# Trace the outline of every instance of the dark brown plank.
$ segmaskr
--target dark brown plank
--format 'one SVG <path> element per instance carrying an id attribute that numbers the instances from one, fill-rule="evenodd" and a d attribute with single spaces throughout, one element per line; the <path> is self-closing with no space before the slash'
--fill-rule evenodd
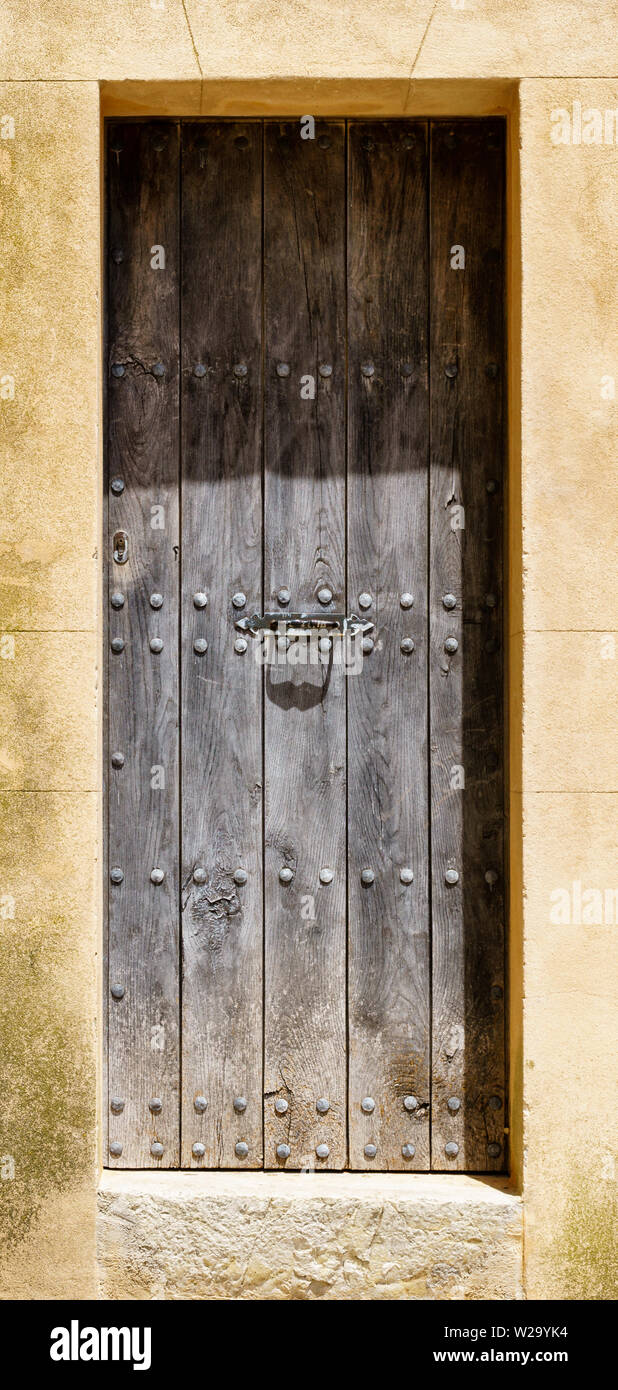
<path id="1" fill-rule="evenodd" d="M 431 338 L 430 667 L 433 939 L 433 1055 L 432 1166 L 436 1169 L 499 1171 L 505 1166 L 504 976 L 504 920 L 502 550 L 503 384 L 506 378 L 503 319 L 504 128 L 502 121 L 433 122 L 431 136 Z M 465 268 L 451 268 L 458 258 L 457 246 L 465 249 Z M 449 656 L 443 643 L 450 637 L 458 642 L 458 650 Z M 444 880 L 449 869 L 460 875 L 453 885 Z M 454 610 L 443 605 L 448 593 L 457 599 Z"/>
<path id="2" fill-rule="evenodd" d="M 372 597 L 365 614 L 375 622 L 374 650 L 366 656 L 362 673 L 348 679 L 350 1164 L 353 1168 L 421 1170 L 429 1167 L 429 1065 L 430 1011 L 427 766 L 427 492 L 428 444 L 427 321 L 427 132 L 425 122 L 351 122 L 349 136 L 348 290 L 349 315 L 348 538 L 348 603 L 357 613 L 362 592 Z M 375 880 L 364 886 L 360 876 L 369 867 Z M 400 642 L 411 638 L 415 650 L 403 653 Z M 401 882 L 401 871 L 412 870 L 413 882 Z M 365 1098 L 374 1102 L 374 1110 L 362 1110 Z"/>
<path id="3" fill-rule="evenodd" d="M 235 651 L 235 619 L 262 608 L 261 431 L 262 134 L 261 123 L 214 121 L 183 124 L 182 228 L 183 246 L 182 322 L 183 330 L 182 420 L 183 424 L 181 651 L 182 655 L 183 1167 L 261 1167 L 262 1154 L 262 673 L 249 640 L 246 651 Z M 209 642 L 205 654 L 194 652 L 195 639 Z M 207 606 L 196 609 L 194 594 L 206 594 Z M 247 602 L 237 609 L 231 599 L 242 592 Z M 199 1096 L 208 1101 L 205 1112 L 195 1107 Z"/>
<path id="4" fill-rule="evenodd" d="M 177 742 L 178 465 L 178 128 L 174 123 L 114 124 L 108 138 L 109 235 L 108 480 L 123 479 L 123 491 L 108 490 L 108 641 L 124 639 L 124 651 L 109 654 L 109 868 L 123 871 L 123 882 L 109 885 L 109 1100 L 123 1103 L 109 1114 L 109 1141 L 122 1145 L 121 1155 L 108 1157 L 114 1167 L 177 1166 L 179 1153 L 178 1074 L 178 765 Z M 123 530 L 129 539 L 127 564 L 116 564 L 112 557 L 114 535 Z M 159 246 L 164 247 L 165 269 L 153 269 L 151 263 Z M 155 868 L 165 873 L 161 884 L 150 882 Z M 121 609 L 110 605 L 115 592 L 124 596 Z M 160 653 L 149 649 L 152 638 L 164 643 Z M 123 767 L 111 766 L 113 754 L 124 757 Z M 153 593 L 163 596 L 160 608 L 150 605 Z"/>
<path id="5" fill-rule="evenodd" d="M 274 668 L 265 674 L 266 849 L 265 854 L 265 1166 L 343 1168 L 346 1158 L 345 961 L 345 691 L 341 665 L 329 660 L 323 665 Z M 301 140 L 298 121 L 265 123 L 265 603 L 275 610 L 281 587 L 290 590 L 289 611 L 342 612 L 344 605 L 345 168 L 343 122 L 317 122 L 316 140 Z M 314 377 L 315 398 L 301 398 L 301 377 Z M 291 883 L 281 884 L 278 872 L 288 866 L 294 871 Z M 317 594 L 328 587 L 333 601 L 323 608 Z M 290 1147 L 288 1160 L 275 1157 L 280 1143 Z M 320 883 L 320 869 L 332 870 L 332 882 Z M 329 1110 L 321 1116 L 315 1104 L 324 1098 Z M 276 1114 L 275 1102 L 288 1102 L 284 1115 Z M 329 1154 L 320 1160 L 315 1149 L 323 1143 Z"/>

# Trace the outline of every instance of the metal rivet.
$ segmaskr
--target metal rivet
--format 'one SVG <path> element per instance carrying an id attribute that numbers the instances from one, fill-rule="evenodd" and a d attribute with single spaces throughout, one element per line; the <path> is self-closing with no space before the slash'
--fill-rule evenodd
<path id="1" fill-rule="evenodd" d="M 193 594 L 193 603 L 196 609 L 202 609 L 206 607 L 208 600 L 207 595 L 203 592 L 199 591 Z"/>
<path id="2" fill-rule="evenodd" d="M 369 1097 L 364 1097 L 361 1102 L 361 1108 L 364 1113 L 368 1114 L 372 1113 L 375 1109 L 375 1102 L 373 1098 Z"/>
<path id="3" fill-rule="evenodd" d="M 362 592 L 359 597 L 359 606 L 363 609 L 367 609 L 371 607 L 373 600 L 371 595 L 366 592 Z"/>
<path id="4" fill-rule="evenodd" d="M 499 1110 L 502 1106 L 502 1100 L 500 1096 L 494 1095 L 489 1098 L 488 1104 L 489 1108 L 493 1110 Z"/>
<path id="5" fill-rule="evenodd" d="M 160 867 L 154 867 L 150 874 L 150 879 L 153 884 L 160 885 L 164 881 L 165 873 Z"/>
<path id="6" fill-rule="evenodd" d="M 318 1113 L 322 1114 L 326 1114 L 330 1108 L 330 1104 L 327 1098 L 319 1098 L 316 1103 L 316 1109 Z"/>
<path id="7" fill-rule="evenodd" d="M 202 655 L 208 650 L 208 641 L 204 638 L 196 638 L 193 644 L 193 649 L 196 654 Z"/>
<path id="8" fill-rule="evenodd" d="M 399 876 L 401 883 L 405 885 L 409 885 L 413 882 L 414 876 L 412 869 L 408 867 L 403 867 L 400 871 Z"/>
<path id="9" fill-rule="evenodd" d="M 318 137 L 318 144 L 320 148 L 324 149 L 328 149 L 331 145 L 331 141 L 329 136 L 324 134 Z"/>
<path id="10" fill-rule="evenodd" d="M 402 639 L 400 645 L 400 649 L 403 654 L 409 654 L 415 650 L 415 644 L 413 639 L 409 637 Z"/>
<path id="11" fill-rule="evenodd" d="M 282 867 L 279 871 L 279 880 L 285 884 L 290 883 L 294 875 L 292 870 L 288 867 Z"/>
<path id="12" fill-rule="evenodd" d="M 163 133 L 157 133 L 153 140 L 153 147 L 157 152 L 161 152 L 166 147 L 168 135 Z"/>
<path id="13" fill-rule="evenodd" d="M 329 1147 L 326 1143 L 318 1144 L 315 1151 L 318 1158 L 323 1159 L 328 1158 L 329 1154 Z"/>
<path id="14" fill-rule="evenodd" d="M 121 868 L 117 867 L 113 867 L 110 872 L 110 879 L 113 884 L 121 884 L 124 879 L 124 874 Z"/>
<path id="15" fill-rule="evenodd" d="M 323 587 L 318 592 L 317 597 L 320 604 L 327 605 L 332 601 L 333 595 L 331 589 L 327 587 Z"/>
<path id="16" fill-rule="evenodd" d="M 494 594 L 488 593 L 490 594 L 485 595 L 485 606 L 490 609 L 496 608 L 497 603 L 497 599 Z"/>
<path id="17" fill-rule="evenodd" d="M 118 769 L 123 768 L 125 760 L 124 755 L 120 752 L 114 752 L 111 756 L 111 763 L 113 768 Z"/>
<path id="18" fill-rule="evenodd" d="M 328 378 L 332 376 L 333 369 L 331 365 L 327 363 L 323 363 L 319 365 L 319 375 L 323 378 Z"/>
<path id="19" fill-rule="evenodd" d="M 413 1095 L 409 1095 L 404 1098 L 403 1103 L 405 1109 L 409 1112 L 415 1111 L 418 1107 L 418 1099 Z"/>
<path id="20" fill-rule="evenodd" d="M 120 248 L 114 248 L 111 252 L 111 258 L 115 264 L 120 264 L 124 259 L 124 251 Z"/>
<path id="21" fill-rule="evenodd" d="M 248 1156 L 249 1149 L 247 1143 L 243 1141 L 240 1141 L 235 1144 L 235 1151 L 236 1155 L 240 1158 L 244 1158 Z"/>
<path id="22" fill-rule="evenodd" d="M 332 882 L 334 875 L 334 870 L 327 868 L 321 868 L 319 874 L 319 879 L 322 884 L 327 885 Z"/>
<path id="23" fill-rule="evenodd" d="M 498 489 L 498 485 L 497 480 L 491 479 L 486 483 L 486 490 L 488 494 L 492 495 L 496 493 Z"/>
<path id="24" fill-rule="evenodd" d="M 285 1143 L 282 1143 L 277 1146 L 276 1151 L 277 1157 L 281 1159 L 286 1159 L 290 1156 L 291 1150 L 289 1145 Z"/>
<path id="25" fill-rule="evenodd" d="M 361 140 L 361 145 L 364 150 L 369 151 L 373 149 L 374 143 L 370 136 L 364 136 Z"/>
<path id="26" fill-rule="evenodd" d="M 207 880 L 207 873 L 205 869 L 200 867 L 196 867 L 193 872 L 193 881 L 197 884 L 204 884 Z"/>
<path id="27" fill-rule="evenodd" d="M 447 1104 L 448 1108 L 452 1113 L 456 1113 L 460 1110 L 461 1106 L 461 1102 L 459 1098 L 455 1096 L 448 1097 Z"/>
<path id="28" fill-rule="evenodd" d="M 373 884 L 375 877 L 374 871 L 370 868 L 366 868 L 361 871 L 361 882 L 365 885 L 369 885 Z"/>
<path id="29" fill-rule="evenodd" d="M 363 653 L 371 653 L 374 647 L 374 642 L 372 638 L 366 636 L 361 639 L 361 648 Z"/>
<path id="30" fill-rule="evenodd" d="M 490 1142 L 487 1147 L 487 1152 L 489 1157 L 496 1158 L 500 1156 L 501 1152 L 501 1145 L 496 1142 Z"/>
<path id="31" fill-rule="evenodd" d="M 114 153 L 121 153 L 124 147 L 120 133 L 114 132 L 110 140 L 110 148 Z"/>
<path id="32" fill-rule="evenodd" d="M 494 771 L 497 769 L 499 762 L 498 755 L 493 751 L 491 750 L 486 753 L 486 771 Z"/>
<path id="33" fill-rule="evenodd" d="M 447 1157 L 454 1158 L 458 1155 L 459 1151 L 459 1146 L 455 1141 L 450 1141 L 445 1145 L 445 1149 L 444 1151 Z"/>
<path id="34" fill-rule="evenodd" d="M 318 647 L 321 652 L 326 652 L 330 651 L 332 647 L 332 643 L 330 638 L 323 636 L 318 639 Z"/>
<path id="35" fill-rule="evenodd" d="M 163 640 L 157 637 L 150 638 L 149 644 L 151 652 L 155 654 L 159 654 L 163 649 Z"/>
<path id="36" fill-rule="evenodd" d="M 459 880 L 459 874 L 457 870 L 452 868 L 448 868 L 445 873 L 445 882 L 451 886 L 456 884 Z"/>
<path id="37" fill-rule="evenodd" d="M 112 639 L 110 645 L 112 651 L 116 654 L 120 654 L 124 650 L 125 644 L 124 639 L 116 637 Z"/>
<path id="38" fill-rule="evenodd" d="M 153 1141 L 150 1146 L 150 1152 L 153 1157 L 160 1158 L 163 1154 L 164 1150 L 164 1146 L 158 1141 Z"/>
<path id="39" fill-rule="evenodd" d="M 489 639 L 485 644 L 485 652 L 489 654 L 495 654 L 499 649 L 499 642 L 495 639 Z"/>
<path id="40" fill-rule="evenodd" d="M 110 1100 L 110 1109 L 115 1114 L 119 1114 L 123 1112 L 125 1104 L 125 1099 L 118 1097 L 112 1097 Z"/>
<path id="41" fill-rule="evenodd" d="M 153 1097 L 149 1102 L 149 1108 L 152 1113 L 160 1113 L 163 1109 L 162 1100 L 158 1097 Z"/>
<path id="42" fill-rule="evenodd" d="M 499 369 L 498 364 L 492 362 L 487 364 L 485 370 L 486 374 L 489 378 L 493 379 L 497 378 Z"/>
<path id="43" fill-rule="evenodd" d="M 116 1000 L 121 1000 L 125 994 L 125 990 L 123 986 L 118 984 L 112 984 L 110 990 L 112 997 Z"/>
<path id="44" fill-rule="evenodd" d="M 361 365 L 361 373 L 365 378 L 370 378 L 374 375 L 375 369 L 374 365 L 370 362 L 366 362 Z"/>
<path id="45" fill-rule="evenodd" d="M 164 376 L 165 372 L 165 368 L 164 363 L 158 362 L 153 366 L 153 373 L 155 377 L 160 378 Z"/>
<path id="46" fill-rule="evenodd" d="M 280 1098 L 275 1101 L 275 1109 L 276 1113 L 282 1115 L 288 1112 L 288 1104 L 287 1100 Z"/>
<path id="47" fill-rule="evenodd" d="M 377 1153 L 377 1146 L 373 1143 L 369 1143 L 364 1146 L 364 1154 L 366 1158 L 372 1159 L 376 1157 Z"/>
<path id="48" fill-rule="evenodd" d="M 403 592 L 400 597 L 400 604 L 403 609 L 408 609 L 412 607 L 414 602 L 413 595 L 408 592 Z"/>
<path id="49" fill-rule="evenodd" d="M 119 363 L 113 363 L 111 369 L 112 376 L 116 378 L 122 378 L 125 374 L 125 368 L 123 364 Z"/>
<path id="50" fill-rule="evenodd" d="M 247 641 L 243 638 L 237 638 L 234 642 L 234 649 L 237 654 L 244 654 L 247 649 Z"/>
<path id="51" fill-rule="evenodd" d="M 445 366 L 445 374 L 447 378 L 452 379 L 456 377 L 458 373 L 458 367 L 456 363 L 450 363 Z"/>
<path id="52" fill-rule="evenodd" d="M 484 873 L 485 880 L 490 887 L 493 887 L 498 880 L 498 873 L 493 869 L 489 869 Z"/>
<path id="53" fill-rule="evenodd" d="M 445 609 L 450 610 L 454 609 L 456 606 L 457 600 L 455 595 L 451 593 L 448 593 L 443 596 L 442 602 Z"/>
<path id="54" fill-rule="evenodd" d="M 236 609 L 240 609 L 246 605 L 246 595 L 241 591 L 237 591 L 232 597 L 232 604 Z"/>
<path id="55" fill-rule="evenodd" d="M 503 990 L 501 986 L 497 985 L 492 987 L 491 991 L 491 995 L 492 999 L 497 1000 L 501 1000 L 503 996 Z"/>
<path id="56" fill-rule="evenodd" d="M 277 599 L 279 603 L 283 606 L 287 605 L 290 601 L 291 595 L 289 588 L 283 587 L 277 592 Z"/>
<path id="57" fill-rule="evenodd" d="M 233 373 L 237 379 L 242 379 L 246 377 L 248 373 L 248 369 L 245 363 L 236 363 L 233 368 Z"/>
<path id="58" fill-rule="evenodd" d="M 126 485 L 121 477 L 116 477 L 112 479 L 110 486 L 112 493 L 117 496 L 121 495 L 124 491 Z"/>
<path id="59" fill-rule="evenodd" d="M 119 591 L 114 591 L 111 596 L 110 600 L 112 608 L 118 610 L 123 608 L 125 603 L 125 596 Z"/>
<path id="60" fill-rule="evenodd" d="M 449 636 L 444 643 L 444 649 L 447 654 L 452 655 L 458 650 L 458 641 L 454 636 Z"/>
<path id="61" fill-rule="evenodd" d="M 240 149 L 244 149 L 248 147 L 249 143 L 248 137 L 244 135 L 240 135 L 236 137 L 234 142 L 236 147 Z"/>
<path id="62" fill-rule="evenodd" d="M 197 1113 L 201 1114 L 205 1112 L 208 1106 L 208 1100 L 203 1096 L 197 1096 L 194 1100 L 194 1108 Z"/>
<path id="63" fill-rule="evenodd" d="M 233 1104 L 234 1110 L 238 1113 L 245 1113 L 247 1106 L 247 1099 L 243 1096 L 239 1096 L 234 1098 Z"/>
<path id="64" fill-rule="evenodd" d="M 407 1159 L 413 1158 L 415 1155 L 415 1146 L 409 1143 L 405 1143 L 402 1147 L 402 1156 Z"/>
<path id="65" fill-rule="evenodd" d="M 288 363 L 284 362 L 278 362 L 276 366 L 276 370 L 277 374 L 280 378 L 284 378 L 290 376 L 290 367 Z"/>
<path id="66" fill-rule="evenodd" d="M 199 1159 L 204 1157 L 206 1151 L 204 1143 L 197 1142 L 192 1145 L 192 1153 L 194 1157 Z"/>
<path id="67" fill-rule="evenodd" d="M 153 609 L 157 610 L 161 608 L 163 604 L 163 596 L 159 593 L 151 593 L 149 601 L 150 605 Z"/>
<path id="68" fill-rule="evenodd" d="M 401 365 L 401 375 L 406 378 L 412 377 L 414 368 L 411 363 L 406 362 Z"/>
<path id="69" fill-rule="evenodd" d="M 415 147 L 415 140 L 413 134 L 406 134 L 403 138 L 402 143 L 404 148 L 409 149 Z"/>
<path id="70" fill-rule="evenodd" d="M 109 1151 L 111 1155 L 115 1156 L 119 1156 L 122 1154 L 123 1148 L 122 1144 L 118 1142 L 114 1141 L 109 1144 Z"/>
<path id="71" fill-rule="evenodd" d="M 246 884 L 248 877 L 247 872 L 241 868 L 237 868 L 233 875 L 234 882 L 239 886 Z"/>
<path id="72" fill-rule="evenodd" d="M 194 376 L 198 378 L 203 378 L 206 374 L 206 368 L 202 363 L 197 363 L 194 367 L 193 372 Z"/>

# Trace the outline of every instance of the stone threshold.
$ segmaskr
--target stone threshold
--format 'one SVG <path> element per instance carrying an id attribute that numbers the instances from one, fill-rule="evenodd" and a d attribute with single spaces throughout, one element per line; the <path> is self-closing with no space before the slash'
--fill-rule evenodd
<path id="1" fill-rule="evenodd" d="M 107 1299 L 289 1300 L 294 1301 L 516 1299 L 522 1298 L 522 1201 L 505 1179 L 485 1179 L 456 1174 L 291 1173 L 115 1171 L 102 1174 L 98 1196 L 98 1268 L 100 1297 Z"/>

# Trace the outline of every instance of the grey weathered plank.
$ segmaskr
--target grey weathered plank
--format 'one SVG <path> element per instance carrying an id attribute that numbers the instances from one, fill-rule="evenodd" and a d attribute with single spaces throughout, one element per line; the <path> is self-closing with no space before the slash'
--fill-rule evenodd
<path id="1" fill-rule="evenodd" d="M 431 369 L 430 642 L 431 768 L 433 899 L 433 1052 L 432 1165 L 435 1169 L 501 1170 L 505 1162 L 504 987 L 504 924 L 502 552 L 503 383 L 505 379 L 503 312 L 504 127 L 501 121 L 433 122 L 431 138 Z M 455 246 L 465 248 L 465 269 L 450 268 Z M 458 640 L 458 650 L 450 657 L 443 648 L 449 635 Z M 460 873 L 458 882 L 450 887 L 444 880 L 448 867 Z M 445 609 L 442 598 L 451 592 L 458 600 L 454 610 Z M 459 1146 L 451 1157 L 445 1151 L 447 1143 Z"/>
<path id="2" fill-rule="evenodd" d="M 109 754 L 123 753 L 125 766 L 114 769 L 108 756 L 109 820 L 108 867 L 123 870 L 123 883 L 109 886 L 109 1097 L 124 1101 L 122 1112 L 109 1114 L 109 1141 L 122 1144 L 122 1155 L 108 1159 L 114 1167 L 177 1166 L 179 1138 L 178 1087 L 178 768 L 177 745 L 178 447 L 178 128 L 174 123 L 115 123 L 108 135 L 108 479 L 123 478 L 124 492 L 108 496 L 108 639 L 123 638 L 126 646 L 120 654 L 109 653 Z M 116 564 L 111 555 L 114 534 L 121 529 L 128 534 L 129 558 L 125 565 Z M 151 268 L 154 246 L 164 246 L 165 270 Z M 114 591 L 124 594 L 124 607 L 114 610 L 109 601 Z M 164 870 L 165 880 L 157 886 L 149 880 L 153 867 Z M 152 637 L 164 643 L 160 654 L 149 650 Z M 153 592 L 164 596 L 159 610 L 150 605 Z M 121 1000 L 111 996 L 112 985 L 125 989 Z M 163 1145 L 161 1157 L 151 1155 L 152 1142 Z M 113 363 L 123 368 L 122 375 L 113 374 Z M 152 1100 L 161 1101 L 160 1110 L 149 1107 Z"/>
<path id="3" fill-rule="evenodd" d="M 350 1165 L 358 1169 L 427 1169 L 429 1165 L 429 1098 L 430 987 L 428 881 L 427 706 L 427 481 L 428 459 L 427 307 L 427 131 L 425 122 L 362 122 L 349 124 L 348 287 L 349 323 L 348 504 L 348 603 L 356 611 L 363 590 L 373 597 L 366 614 L 376 623 L 374 651 L 366 656 L 362 674 L 348 679 Z M 364 887 L 360 876 L 365 866 L 374 870 L 374 883 Z M 399 645 L 405 637 L 414 640 L 414 651 L 404 654 Z M 375 1101 L 373 1113 L 364 1113 L 360 1102 L 367 1096 Z M 400 870 L 410 868 L 414 874 L 412 884 L 401 883 Z M 401 607 L 401 595 L 412 593 L 413 607 Z M 405 1109 L 404 1098 L 415 1097 L 416 1109 Z M 376 1157 L 365 1156 L 366 1144 L 376 1145 Z M 412 1145 L 415 1154 L 405 1157 L 402 1149 Z"/>
<path id="4" fill-rule="evenodd" d="M 276 1145 L 287 1142 L 292 1150 L 286 1166 L 345 1167 L 346 1158 L 345 913 L 345 691 L 340 665 L 280 667 L 265 672 L 265 1166 L 276 1166 Z M 281 586 L 290 589 L 289 611 L 340 612 L 344 606 L 345 169 L 344 123 L 318 122 L 315 140 L 301 140 L 298 121 L 265 123 L 265 603 L 275 609 Z M 315 398 L 301 399 L 301 380 L 305 375 L 315 378 Z M 277 875 L 284 865 L 293 868 L 293 882 L 284 886 Z M 323 609 L 316 595 L 327 585 L 334 600 Z M 328 886 L 319 882 L 320 868 L 330 868 L 335 874 Z M 322 1142 L 329 1147 L 328 1159 L 317 1160 L 314 1149 Z M 275 1114 L 276 1098 L 289 1102 L 284 1116 Z M 329 1111 L 320 1117 L 315 1102 L 328 1099 Z M 288 364 L 289 375 L 278 375 L 277 364 Z M 332 368 L 331 375 L 320 375 L 319 366 Z"/>
<path id="5" fill-rule="evenodd" d="M 181 614 L 182 705 L 182 874 L 183 1018 L 182 1153 L 184 1166 L 259 1167 L 262 1163 L 262 677 L 251 642 L 244 653 L 235 652 L 235 619 L 262 607 L 261 420 L 262 126 L 249 120 L 183 124 L 182 199 L 183 276 L 182 291 L 182 581 Z M 202 636 L 209 642 L 206 654 L 196 654 L 192 643 Z M 192 595 L 205 592 L 208 606 L 197 610 Z M 236 610 L 231 598 L 243 591 L 247 605 Z M 205 1155 L 197 1160 L 191 1151 L 195 1142 L 205 1145 Z M 196 1112 L 195 1097 L 208 1099 L 206 1112 Z M 236 1155 L 236 1142 L 248 1145 L 246 1157 Z M 245 885 L 234 882 L 237 869 L 247 874 Z M 194 882 L 194 870 L 205 872 L 205 882 Z M 239 1097 L 247 1101 L 244 1111 L 233 1108 Z"/>

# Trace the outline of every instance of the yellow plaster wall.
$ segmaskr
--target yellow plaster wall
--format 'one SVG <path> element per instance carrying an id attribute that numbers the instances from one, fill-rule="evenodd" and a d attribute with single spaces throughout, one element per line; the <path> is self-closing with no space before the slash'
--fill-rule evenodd
<path id="1" fill-rule="evenodd" d="M 552 924 L 550 895 L 558 888 L 618 889 L 617 661 L 604 640 L 616 630 L 616 400 L 601 397 L 601 377 L 618 375 L 615 230 L 618 210 L 617 146 L 556 146 L 550 139 L 550 111 L 572 104 L 618 110 L 618 82 L 609 78 L 618 57 L 618 3 L 589 0 L 464 0 L 375 0 L 335 6 L 328 0 L 205 3 L 196 0 L 56 0 L 34 10 L 26 0 L 7 0 L 0 16 L 0 382 L 14 378 L 14 399 L 0 398 L 0 1029 L 0 1087 L 5 1105 L 0 1128 L 0 1173 L 16 1172 L 0 1179 L 1 1296 L 91 1297 L 95 1286 L 94 1225 L 99 1166 L 97 1120 L 101 843 L 99 728 L 100 604 L 100 111 L 192 114 L 217 112 L 510 114 L 510 619 L 512 1118 L 514 1181 L 523 1183 L 526 1289 L 529 1297 L 614 1297 L 610 1210 L 616 1200 L 616 924 Z"/>

